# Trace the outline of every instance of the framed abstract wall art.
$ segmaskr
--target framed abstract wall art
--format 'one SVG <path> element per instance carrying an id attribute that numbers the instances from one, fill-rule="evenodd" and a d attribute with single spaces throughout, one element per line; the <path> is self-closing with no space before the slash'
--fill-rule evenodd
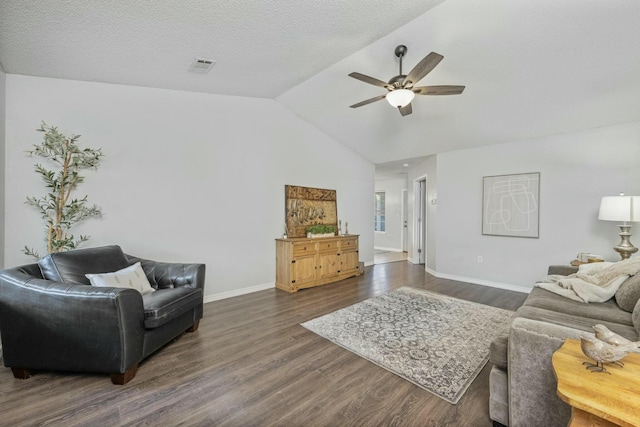
<path id="1" fill-rule="evenodd" d="M 482 235 L 539 238 L 539 201 L 540 173 L 526 173 L 518 174 L 483 177 L 483 196 Z"/>

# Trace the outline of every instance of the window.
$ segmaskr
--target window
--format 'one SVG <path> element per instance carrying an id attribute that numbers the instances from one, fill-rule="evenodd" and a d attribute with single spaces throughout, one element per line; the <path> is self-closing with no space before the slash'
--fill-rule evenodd
<path id="1" fill-rule="evenodd" d="M 385 192 L 375 192 L 375 198 L 374 221 L 374 232 L 385 232 Z"/>

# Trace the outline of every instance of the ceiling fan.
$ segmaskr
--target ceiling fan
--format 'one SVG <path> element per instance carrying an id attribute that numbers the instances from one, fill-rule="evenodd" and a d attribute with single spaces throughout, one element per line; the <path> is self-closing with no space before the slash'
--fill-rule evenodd
<path id="1" fill-rule="evenodd" d="M 426 56 L 406 75 L 402 75 L 402 60 L 407 51 L 407 46 L 400 45 L 395 48 L 395 54 L 399 59 L 399 75 L 391 78 L 388 83 L 360 73 L 354 72 L 350 73 L 349 76 L 367 83 L 387 89 L 388 93 L 374 97 L 350 106 L 352 108 L 360 107 L 375 102 L 384 98 L 393 106 L 398 108 L 403 117 L 412 113 L 412 109 L 411 102 L 415 95 L 454 95 L 462 93 L 465 86 L 444 85 L 415 87 L 414 85 L 423 78 L 435 68 L 443 58 L 442 55 L 432 52 Z"/>

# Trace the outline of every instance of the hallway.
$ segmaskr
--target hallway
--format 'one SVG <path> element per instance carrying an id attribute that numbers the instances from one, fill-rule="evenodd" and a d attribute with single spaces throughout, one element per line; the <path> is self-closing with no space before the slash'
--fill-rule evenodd
<path id="1" fill-rule="evenodd" d="M 400 252 L 380 250 L 374 249 L 374 264 L 381 264 L 393 262 L 403 261 L 407 261 L 408 257 L 408 252 Z"/>

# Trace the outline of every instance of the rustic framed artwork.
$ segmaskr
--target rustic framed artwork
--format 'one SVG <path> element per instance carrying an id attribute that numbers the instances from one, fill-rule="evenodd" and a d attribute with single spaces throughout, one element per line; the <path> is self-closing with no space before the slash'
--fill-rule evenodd
<path id="1" fill-rule="evenodd" d="M 492 176 L 483 177 L 483 195 L 482 234 L 487 235 L 534 238 L 539 238 L 539 203 L 540 173 L 527 173 L 523 174 Z"/>
<path id="2" fill-rule="evenodd" d="M 323 189 L 288 185 L 285 185 L 285 209 L 287 233 L 288 237 L 306 237 L 306 229 L 311 226 L 316 224 L 327 225 L 332 225 L 337 228 L 337 207 L 336 190 Z"/>

